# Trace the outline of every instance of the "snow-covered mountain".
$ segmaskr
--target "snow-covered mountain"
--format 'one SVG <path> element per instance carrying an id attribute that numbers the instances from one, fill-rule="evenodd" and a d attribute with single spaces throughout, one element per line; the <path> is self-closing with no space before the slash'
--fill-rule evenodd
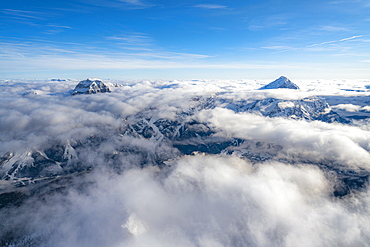
<path id="1" fill-rule="evenodd" d="M 114 85 L 110 83 L 103 82 L 102 80 L 98 79 L 94 79 L 88 78 L 88 79 L 81 81 L 77 84 L 72 93 L 73 94 L 88 94 L 109 92 L 111 91 L 111 87 L 114 87 Z"/>
<path id="2" fill-rule="evenodd" d="M 260 90 L 269 89 L 278 89 L 282 88 L 291 89 L 299 89 L 299 87 L 288 79 L 287 77 L 283 76 L 281 76 L 281 77 L 270 83 L 260 88 Z"/>
<path id="3" fill-rule="evenodd" d="M 332 110 L 330 106 L 324 99 L 313 96 L 297 100 L 287 100 L 283 99 L 269 98 L 258 100 L 229 101 L 226 101 L 225 107 L 230 109 L 236 112 L 250 112 L 259 113 L 264 116 L 271 117 L 280 117 L 294 119 L 303 119 L 308 121 L 312 121 L 317 120 L 330 123 L 334 122 L 345 123 L 349 123 L 350 121 L 342 117 L 338 114 Z"/>

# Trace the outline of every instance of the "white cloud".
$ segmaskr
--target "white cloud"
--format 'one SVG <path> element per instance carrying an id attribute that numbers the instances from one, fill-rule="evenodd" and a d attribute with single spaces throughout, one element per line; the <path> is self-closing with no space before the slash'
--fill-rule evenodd
<path id="1" fill-rule="evenodd" d="M 354 36 L 346 38 L 345 38 L 338 40 L 328 41 L 320 43 L 313 44 L 306 47 L 311 47 L 324 45 L 329 44 L 338 43 L 350 40 L 356 39 L 362 37 L 362 35 L 356 35 L 358 36 Z"/>
<path id="2" fill-rule="evenodd" d="M 358 36 L 347 37 L 349 38 L 344 38 L 340 40 L 338 41 L 341 42 L 349 40 L 356 39 L 364 36 L 360 35 L 356 35 Z"/>
<path id="3" fill-rule="evenodd" d="M 51 27 L 60 28 L 69 29 L 73 29 L 73 28 L 69 26 L 66 26 L 58 25 L 51 24 L 46 26 Z"/>
<path id="4" fill-rule="evenodd" d="M 11 17 L 12 18 L 30 19 L 42 20 L 46 20 L 42 17 L 44 14 L 44 13 L 32 11 L 19 10 L 13 9 L 3 9 L 1 12 Z"/>
<path id="5" fill-rule="evenodd" d="M 364 111 L 370 112 L 370 106 L 365 106 L 360 109 Z"/>
<path id="6" fill-rule="evenodd" d="M 103 0 L 105 1 L 97 0 L 91 0 L 87 1 L 83 0 L 79 0 L 88 4 L 89 4 L 97 6 L 112 8 L 127 9 L 138 9 L 149 8 L 155 6 L 155 5 L 142 0 Z"/>
<path id="7" fill-rule="evenodd" d="M 137 5 L 141 5 L 139 6 L 143 5 L 146 5 L 143 1 L 139 0 L 118 0 L 118 1 L 130 4 Z"/>
<path id="8" fill-rule="evenodd" d="M 211 9 L 225 9 L 228 7 L 224 5 L 212 4 L 200 4 L 192 6 L 198 8 Z"/>
<path id="9" fill-rule="evenodd" d="M 289 157 L 301 157 L 300 160 L 308 159 L 314 162 L 321 162 L 328 160 L 347 165 L 355 169 L 359 167 L 365 169 L 368 167 L 366 160 L 370 159 L 370 147 L 365 141 L 370 138 L 370 132 L 361 130 L 355 127 L 344 126 L 319 122 L 315 121 L 310 123 L 303 121 L 294 121 L 278 118 L 266 118 L 258 115 L 242 113 L 237 114 L 230 110 L 219 108 L 215 108 L 217 109 L 204 111 L 199 114 L 199 120 L 202 122 L 209 122 L 218 129 L 217 135 L 264 141 L 279 144 L 285 148 L 286 154 L 281 153 L 282 157 L 290 159 Z"/>
<path id="10" fill-rule="evenodd" d="M 126 34 L 119 36 L 114 36 L 108 37 L 108 39 L 113 40 L 124 42 L 131 44 L 139 45 L 146 44 L 150 44 L 152 41 L 152 39 L 147 35 L 143 33 L 129 33 L 131 34 Z"/>
<path id="11" fill-rule="evenodd" d="M 340 104 L 338 105 L 332 106 L 333 108 L 338 109 L 344 110 L 350 112 L 357 112 L 361 110 L 361 106 L 357 105 L 349 104 Z"/>
<path id="12" fill-rule="evenodd" d="M 274 246 L 278 242 L 283 246 L 309 246 L 366 245 L 370 231 L 368 224 L 370 213 L 368 205 L 370 197 L 368 192 L 353 196 L 356 203 L 352 203 L 348 200 L 334 200 L 330 198 L 331 186 L 323 174 L 313 167 L 300 165 L 294 166 L 277 163 L 270 163 L 258 166 L 254 166 L 238 158 L 224 158 L 213 156 L 182 157 L 174 162 L 166 175 L 153 169 L 131 169 L 118 176 L 114 176 L 102 173 L 94 175 L 95 179 L 91 180 L 95 185 L 84 194 L 72 189 L 67 195 L 49 196 L 45 202 L 32 201 L 14 210 L 7 210 L 3 222 L 9 231 L 17 229 L 19 221 L 26 231 L 36 233 L 28 238 L 19 238 L 20 242 L 28 240 L 41 245 L 58 246 L 195 246 L 237 246 Z"/>
<path id="13" fill-rule="evenodd" d="M 350 31 L 350 29 L 344 27 L 336 26 L 322 26 L 318 28 L 317 29 L 317 30 L 324 31 L 335 32 L 346 31 Z"/>

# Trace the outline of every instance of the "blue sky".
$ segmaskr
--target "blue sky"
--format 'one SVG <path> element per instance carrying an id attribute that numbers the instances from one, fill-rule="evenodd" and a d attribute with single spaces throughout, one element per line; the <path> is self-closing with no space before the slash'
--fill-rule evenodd
<path id="1" fill-rule="evenodd" d="M 259 1 L 198 1 L 138 0 L 66 0 L 62 1 L 28 0 L 1 0 L 0 7 L 0 79 L 31 78 L 80 78 L 93 77 L 123 79 L 188 79 L 192 78 L 213 79 L 273 79 L 283 74 L 290 78 L 313 79 L 370 79 L 370 4 L 369 0 L 295 1 L 291 0 Z"/>

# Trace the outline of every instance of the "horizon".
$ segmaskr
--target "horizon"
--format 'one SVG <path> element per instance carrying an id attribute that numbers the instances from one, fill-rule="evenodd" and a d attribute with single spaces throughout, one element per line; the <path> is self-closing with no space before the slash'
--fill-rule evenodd
<path id="1" fill-rule="evenodd" d="M 272 78 L 248 78 L 233 78 L 229 79 L 217 78 L 171 78 L 115 78 L 93 77 L 86 76 L 84 77 L 58 77 L 36 78 L 0 78 L 0 81 L 6 82 L 7 81 L 20 81 L 18 82 L 27 81 L 57 81 L 61 82 L 66 81 L 81 81 L 89 79 L 90 80 L 113 81 L 121 82 L 128 81 L 126 82 L 138 81 L 136 82 L 151 81 L 155 82 L 158 81 L 168 82 L 177 81 L 181 82 L 192 81 L 205 81 L 203 82 L 212 81 L 257 81 L 269 83 L 275 81 L 281 77 L 285 77 L 294 83 L 314 82 L 321 83 L 322 81 L 335 83 L 336 81 L 340 81 L 347 82 L 345 81 L 354 82 L 370 82 L 369 78 L 352 79 L 344 78 L 328 78 L 330 79 L 322 78 L 293 78 L 283 75 Z"/>

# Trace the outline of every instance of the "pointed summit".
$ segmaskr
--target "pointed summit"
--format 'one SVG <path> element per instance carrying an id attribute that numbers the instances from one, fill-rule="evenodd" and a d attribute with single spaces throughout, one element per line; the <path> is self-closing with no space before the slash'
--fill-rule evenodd
<path id="1" fill-rule="evenodd" d="M 299 89 L 299 87 L 288 79 L 287 77 L 283 76 L 281 76 L 281 77 L 270 83 L 260 88 L 260 90 L 269 89 L 277 89 L 281 88 L 294 89 Z"/>

